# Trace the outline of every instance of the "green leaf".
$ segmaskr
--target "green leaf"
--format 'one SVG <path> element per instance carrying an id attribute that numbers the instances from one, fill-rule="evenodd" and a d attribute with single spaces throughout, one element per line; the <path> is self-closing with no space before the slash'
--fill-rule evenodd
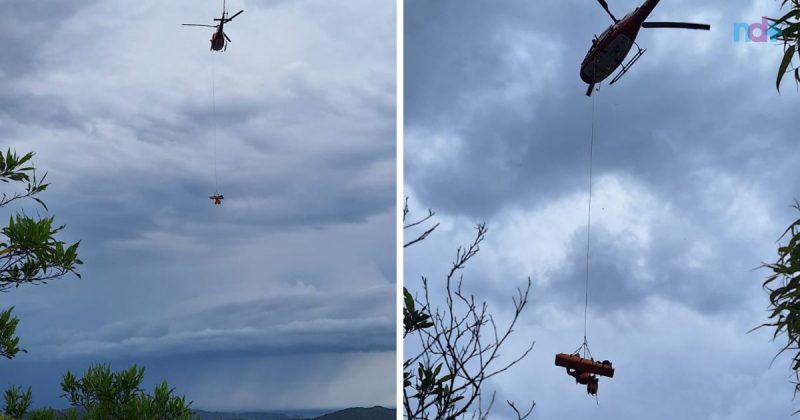
<path id="1" fill-rule="evenodd" d="M 770 19 L 768 20 L 773 21 L 776 26 L 781 24 L 787 21 L 791 18 L 799 15 L 797 10 L 791 10 L 785 15 L 779 19 L 775 20 L 776 19 Z"/>
<path id="2" fill-rule="evenodd" d="M 405 305 L 408 311 L 410 312 L 414 312 L 415 307 L 413 298 L 410 292 L 405 288 L 404 289 L 404 293 Z"/>
<path id="3" fill-rule="evenodd" d="M 777 90 L 780 92 L 780 85 L 784 75 L 787 71 L 788 67 L 792 60 L 795 52 L 795 45 L 789 47 L 786 51 L 782 62 L 780 66 L 776 83 Z"/>

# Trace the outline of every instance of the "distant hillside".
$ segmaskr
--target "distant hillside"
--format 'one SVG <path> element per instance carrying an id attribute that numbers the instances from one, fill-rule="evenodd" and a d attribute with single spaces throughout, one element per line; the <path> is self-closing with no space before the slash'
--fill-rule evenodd
<path id="1" fill-rule="evenodd" d="M 209 411 L 198 410 L 194 410 L 194 413 L 200 417 L 200 420 L 311 420 L 314 416 L 296 414 L 275 412 L 276 413 L 267 412 L 255 413 L 251 412 L 247 413 L 221 413 Z"/>
<path id="2" fill-rule="evenodd" d="M 332 413 L 317 417 L 313 420 L 396 420 L 396 410 L 377 406 L 370 408 L 350 408 Z"/>
<path id="3" fill-rule="evenodd" d="M 306 411 L 302 414 L 289 412 L 253 412 L 231 413 L 210 412 L 199 410 L 194 410 L 201 420 L 395 420 L 397 412 L 393 409 L 389 409 L 382 407 L 376 406 L 371 408 L 351 408 L 326 414 L 320 410 Z"/>
<path id="4" fill-rule="evenodd" d="M 200 410 L 193 410 L 194 414 L 198 415 L 200 420 L 312 420 L 317 416 L 322 415 L 328 410 L 316 410 L 304 411 L 302 415 L 296 413 L 266 412 L 253 412 L 231 413 L 211 412 Z M 56 410 L 57 416 L 66 416 L 68 410 L 63 409 L 61 410 Z M 85 414 L 82 410 L 79 410 L 79 417 Z M 66 418 L 64 417 L 56 417 L 59 418 Z"/>
<path id="5" fill-rule="evenodd" d="M 310 420 L 324 412 L 318 410 L 314 412 L 301 414 L 288 412 L 211 412 L 199 410 L 193 412 L 198 415 L 200 420 Z"/>
<path id="6" fill-rule="evenodd" d="M 303 410 L 280 412 L 247 412 L 235 413 L 211 412 L 200 410 L 194 410 L 194 413 L 198 415 L 200 420 L 396 420 L 396 411 L 392 409 L 376 406 L 371 408 L 350 408 L 326 414 L 327 410 Z M 65 415 L 67 410 L 55 410 L 61 415 Z"/>

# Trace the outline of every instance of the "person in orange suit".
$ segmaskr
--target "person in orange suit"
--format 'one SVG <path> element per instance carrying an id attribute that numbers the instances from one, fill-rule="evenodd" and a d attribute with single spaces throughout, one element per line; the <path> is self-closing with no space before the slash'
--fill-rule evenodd
<path id="1" fill-rule="evenodd" d="M 587 385 L 587 393 L 593 395 L 597 395 L 599 381 L 597 377 L 593 374 L 575 369 L 567 369 L 567 373 L 571 376 L 575 378 L 577 383 L 583 384 Z"/>

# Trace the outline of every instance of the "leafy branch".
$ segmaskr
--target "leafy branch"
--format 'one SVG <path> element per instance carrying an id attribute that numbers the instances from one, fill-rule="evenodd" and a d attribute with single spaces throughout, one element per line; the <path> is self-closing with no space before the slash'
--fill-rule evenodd
<path id="1" fill-rule="evenodd" d="M 763 288 L 769 293 L 770 307 L 769 321 L 755 328 L 769 327 L 774 328 L 773 341 L 781 335 L 786 335 L 787 343 L 775 356 L 773 360 L 786 351 L 794 351 L 792 368 L 799 382 L 795 382 L 795 393 L 800 392 L 800 219 L 796 219 L 784 232 L 778 240 L 788 239 L 787 244 L 778 248 L 778 259 L 773 263 L 764 263 L 761 267 L 769 269 L 773 272 L 763 283 Z M 796 202 L 793 207 L 800 211 L 800 203 Z M 795 414 L 800 413 L 799 409 Z"/>
<path id="2" fill-rule="evenodd" d="M 0 230 L 0 292 L 24 284 L 40 284 L 58 278 L 70 273 L 80 277 L 76 267 L 83 263 L 77 256 L 78 242 L 69 245 L 55 238 L 56 234 L 62 230 L 64 226 L 55 226 L 53 217 L 34 219 L 23 213 L 10 216 L 8 226 Z M 5 154 L 0 153 L 0 180 L 4 183 L 16 182 L 25 184 L 24 192 L 3 193 L 0 202 L 1 208 L 18 199 L 29 198 L 35 201 L 47 209 L 46 205 L 37 195 L 46 190 L 49 184 L 44 183 L 46 175 L 38 180 L 36 176 L 34 167 L 30 165 L 30 160 L 35 155 L 31 152 L 21 156 L 9 148 Z"/>
<path id="3" fill-rule="evenodd" d="M 800 58 L 800 38 L 798 34 L 800 31 L 800 0 L 782 0 L 782 9 L 789 5 L 789 12 L 779 19 L 769 19 L 773 24 L 772 26 L 776 28 L 781 25 L 781 34 L 776 38 L 784 43 L 784 54 L 778 71 L 776 85 L 778 91 L 780 91 L 780 86 L 785 75 L 793 73 L 795 81 L 800 86 L 800 65 L 793 64 L 796 55 Z"/>

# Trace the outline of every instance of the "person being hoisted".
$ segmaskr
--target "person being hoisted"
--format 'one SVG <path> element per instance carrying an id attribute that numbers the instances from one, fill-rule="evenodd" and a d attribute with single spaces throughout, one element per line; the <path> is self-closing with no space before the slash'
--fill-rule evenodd
<path id="1" fill-rule="evenodd" d="M 224 198 L 224 196 L 218 193 L 215 193 L 215 195 L 209 196 L 209 199 L 213 200 L 215 205 L 221 205 Z"/>
<path id="2" fill-rule="evenodd" d="M 597 377 L 593 374 L 576 369 L 567 368 L 567 373 L 576 379 L 576 383 L 582 384 L 587 386 L 587 393 L 592 395 L 596 395 L 598 390 L 598 385 L 599 381 Z"/>

